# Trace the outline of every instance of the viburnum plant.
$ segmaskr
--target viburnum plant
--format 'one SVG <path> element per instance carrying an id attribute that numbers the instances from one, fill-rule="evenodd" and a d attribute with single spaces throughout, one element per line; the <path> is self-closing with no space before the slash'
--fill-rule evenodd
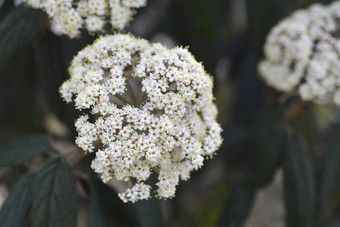
<path id="1" fill-rule="evenodd" d="M 283 153 L 284 159 L 282 163 L 284 184 L 284 196 L 286 208 L 286 220 L 287 226 L 335 226 L 339 223 L 333 218 L 340 215 L 334 211 L 338 205 L 332 202 L 337 191 L 338 193 L 340 184 L 328 182 L 330 179 L 338 181 L 336 175 L 340 176 L 340 168 L 334 168 L 335 163 L 339 161 L 340 152 L 335 150 L 338 145 L 336 141 L 338 136 L 338 126 L 333 124 L 336 120 L 338 114 L 331 109 L 340 104 L 340 1 L 335 1 L 329 5 L 313 4 L 307 8 L 298 10 L 280 22 L 270 30 L 264 45 L 264 59 L 258 66 L 259 73 L 263 80 L 269 85 L 283 93 L 279 99 L 283 109 L 279 121 L 284 130 L 277 137 L 285 149 Z M 311 117 L 316 114 L 320 116 L 315 118 Z M 284 136 L 288 137 L 287 143 Z"/>
<path id="2" fill-rule="evenodd" d="M 339 145 L 340 127 L 340 0 L 250 0 L 240 1 L 218 0 L 214 1 L 196 0 L 0 0 L 0 226 L 106 227 L 213 226 L 275 226 L 280 222 L 289 227 L 316 227 L 339 226 L 340 158 Z M 271 187 L 273 182 L 275 189 L 266 201 L 267 194 L 264 190 L 259 200 L 256 196 L 264 187 Z"/>
<path id="3" fill-rule="evenodd" d="M 71 102 L 74 96 L 75 106 L 79 109 L 90 109 L 92 115 L 95 119 L 95 123 L 90 123 L 88 114 L 78 118 L 75 125 L 78 132 L 77 145 L 85 151 L 94 152 L 94 141 L 100 140 L 104 148 L 97 151 L 91 166 L 96 172 L 101 174 L 103 181 L 107 183 L 113 178 L 130 182 L 134 179 L 138 182 L 119 195 L 124 202 L 150 198 L 151 187 L 143 182 L 147 180 L 154 170 L 158 175 L 157 194 L 160 198 L 170 198 L 175 195 L 175 191 L 180 179 L 185 180 L 189 179 L 191 171 L 196 170 L 201 167 L 205 156 L 212 156 L 222 143 L 220 126 L 216 121 L 217 109 L 213 101 L 212 89 L 213 85 L 211 76 L 206 73 L 201 63 L 197 62 L 188 50 L 180 47 L 169 49 L 160 44 L 152 44 L 145 40 L 128 35 L 117 34 L 112 36 L 105 36 L 98 39 L 91 45 L 80 51 L 73 60 L 69 71 L 71 78 L 63 84 L 60 90 L 62 96 L 67 102 Z"/>

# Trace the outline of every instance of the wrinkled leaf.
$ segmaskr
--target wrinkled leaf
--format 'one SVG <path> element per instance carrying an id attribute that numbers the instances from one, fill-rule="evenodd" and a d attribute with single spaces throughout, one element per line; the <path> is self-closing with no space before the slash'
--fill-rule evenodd
<path id="1" fill-rule="evenodd" d="M 320 222 L 326 226 L 329 222 L 334 212 L 337 205 L 337 198 L 340 192 L 340 139 L 339 141 L 340 135 L 340 126 L 338 125 L 334 128 L 330 146 L 327 154 L 326 155 L 324 169 L 321 176 L 320 183 L 319 209 L 320 218 Z"/>
<path id="2" fill-rule="evenodd" d="M 0 226 L 17 227 L 21 226 L 27 214 L 31 204 L 32 198 L 32 182 L 34 178 L 34 174 L 29 173 L 22 177 L 15 185 L 11 190 L 8 198 L 7 198 L 0 211 Z"/>
<path id="3" fill-rule="evenodd" d="M 217 226 L 218 222 L 220 219 L 224 206 L 226 202 L 229 197 L 230 191 L 230 189 L 224 186 L 223 186 L 216 188 L 213 192 L 206 200 L 200 212 L 199 217 L 197 221 L 197 226 L 200 227 Z"/>
<path id="4" fill-rule="evenodd" d="M 234 188 L 231 192 L 230 196 L 227 202 L 222 216 L 219 225 L 221 227 L 227 227 L 236 226 L 234 227 L 242 226 L 248 215 L 253 203 L 255 192 L 255 191 L 254 187 L 247 185 L 239 185 Z"/>
<path id="5" fill-rule="evenodd" d="M 0 145 L 0 167 L 2 166 L 15 165 L 23 162 L 34 157 L 35 156 L 40 154 L 45 151 L 49 148 L 50 142 L 48 136 L 43 134 L 38 134 L 34 135 L 25 135 L 19 136 Z"/>
<path id="6" fill-rule="evenodd" d="M 32 223 L 34 227 L 38 226 L 65 227 L 76 227 L 77 211 L 77 197 L 75 189 L 75 181 L 65 160 L 60 158 L 55 157 L 47 160 L 37 175 L 36 179 L 33 186 L 33 190 L 34 195 L 32 211 Z"/>
<path id="7" fill-rule="evenodd" d="M 254 183 L 258 188 L 267 184 L 271 181 L 276 170 L 280 165 L 280 163 L 284 148 L 286 140 L 286 132 L 283 126 L 282 121 L 282 109 L 274 106 L 265 108 L 261 111 L 257 117 L 253 126 L 252 135 L 253 137 L 251 143 L 252 152 L 251 154 L 253 157 L 251 164 L 253 168 L 252 172 L 254 175 Z"/>
<path id="8" fill-rule="evenodd" d="M 7 14 L 5 18 L 1 21 L 0 28 L 0 64 L 4 63 L 19 47 L 31 41 L 43 28 L 43 23 L 46 18 L 46 16 L 43 12 L 22 6 L 19 6 L 14 8 L 11 12 Z"/>
<path id="9" fill-rule="evenodd" d="M 293 227 L 297 226 L 302 227 L 308 227 L 313 226 L 315 211 L 316 189 L 315 177 L 313 161 L 310 155 L 308 146 L 304 138 L 300 135 L 294 135 L 289 141 L 283 166 L 284 180 L 284 195 L 286 207 L 287 219 L 287 225 Z"/>

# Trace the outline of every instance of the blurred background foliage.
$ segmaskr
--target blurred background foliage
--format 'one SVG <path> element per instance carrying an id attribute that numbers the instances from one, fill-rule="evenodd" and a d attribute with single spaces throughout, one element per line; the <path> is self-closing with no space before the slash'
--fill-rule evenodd
<path id="1" fill-rule="evenodd" d="M 205 160 L 205 167 L 194 173 L 188 182 L 181 182 L 174 199 L 163 201 L 152 199 L 134 204 L 124 204 L 118 198 L 116 191 L 123 187 L 118 181 L 107 185 L 103 184 L 90 168 L 91 156 L 83 157 L 81 151 L 73 143 L 75 136 L 74 119 L 80 114 L 74 107 L 63 102 L 58 93 L 58 87 L 69 77 L 67 71 L 72 59 L 80 49 L 93 42 L 99 34 L 89 34 L 84 31 L 79 39 L 71 40 L 65 36 L 57 36 L 50 31 L 48 19 L 43 12 L 27 8 L 11 0 L 1 0 L 0 5 L 0 168 L 0 226 L 8 227 L 17 226 L 141 226 L 145 227 L 160 226 L 278 226 L 309 227 L 340 226 L 340 139 L 339 110 L 331 106 L 321 106 L 279 93 L 265 86 L 257 74 L 257 64 L 263 57 L 262 48 L 269 30 L 281 19 L 294 11 L 318 2 L 328 4 L 329 0 L 148 0 L 148 6 L 140 10 L 126 31 L 155 42 L 161 42 L 171 47 L 175 45 L 188 46 L 198 61 L 202 61 L 207 71 L 214 76 L 216 102 L 219 109 L 219 120 L 223 128 L 224 143 L 213 159 Z"/>

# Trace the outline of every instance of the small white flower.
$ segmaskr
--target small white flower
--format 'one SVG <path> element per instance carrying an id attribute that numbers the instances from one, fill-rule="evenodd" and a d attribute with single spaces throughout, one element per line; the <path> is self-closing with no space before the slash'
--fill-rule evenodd
<path id="1" fill-rule="evenodd" d="M 138 183 L 133 186 L 133 187 L 128 189 L 124 192 L 123 193 L 119 193 L 119 196 L 123 202 L 127 202 L 129 201 L 134 203 L 139 200 L 146 199 L 148 199 L 150 196 L 150 192 L 151 188 L 150 186 L 143 183 Z"/>
<path id="2" fill-rule="evenodd" d="M 311 100 L 320 103 L 334 103 L 339 105 L 338 99 L 338 95 L 340 88 L 340 39 L 337 35 L 340 31 L 339 23 L 340 17 L 340 0 L 328 6 L 324 6 L 317 4 L 313 5 L 305 10 L 299 10 L 273 28 L 268 36 L 264 47 L 265 59 L 259 66 L 259 70 L 260 74 L 269 85 L 279 90 L 287 92 L 298 92 L 303 100 Z"/>
<path id="3" fill-rule="evenodd" d="M 81 1 L 73 0 L 23 0 L 24 3 L 33 8 L 44 10 L 50 18 L 52 22 L 52 31 L 58 34 L 65 34 L 72 38 L 78 37 L 80 34 L 80 29 L 85 28 L 90 32 L 99 32 L 102 30 L 105 23 L 110 23 L 114 29 L 122 30 L 128 24 L 135 11 L 134 9 L 142 7 L 146 5 L 147 0 L 79 0 Z M 110 18 L 110 21 L 106 21 L 106 18 Z"/>

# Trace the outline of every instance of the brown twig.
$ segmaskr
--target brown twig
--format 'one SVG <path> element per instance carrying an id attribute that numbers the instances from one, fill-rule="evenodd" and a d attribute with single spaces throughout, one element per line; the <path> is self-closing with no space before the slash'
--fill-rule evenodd
<path id="1" fill-rule="evenodd" d="M 62 140 L 53 139 L 51 143 L 51 146 L 52 150 L 60 156 L 66 159 L 67 162 L 71 168 L 75 166 L 81 160 L 85 157 L 86 157 L 88 153 L 84 151 L 84 150 L 77 146 L 68 142 L 66 142 Z M 102 142 L 98 140 L 93 143 L 94 147 L 94 150 L 99 150 L 102 146 Z"/>
<path id="2" fill-rule="evenodd" d="M 153 171 L 159 175 L 160 173 L 158 169 L 154 167 L 152 167 Z"/>
<path id="3" fill-rule="evenodd" d="M 133 187 L 133 184 L 131 178 L 129 178 L 128 183 L 128 187 L 131 188 Z"/>
<path id="4" fill-rule="evenodd" d="M 115 94 L 114 97 L 115 97 L 121 101 L 126 104 L 126 103 L 132 105 L 134 105 L 132 103 L 127 100 L 122 96 L 118 94 Z"/>
<path id="5" fill-rule="evenodd" d="M 81 160 L 87 155 L 81 148 L 77 147 L 76 148 L 71 151 L 73 152 L 69 152 L 71 153 L 66 157 L 66 160 L 71 168 L 73 167 Z"/>
<path id="6" fill-rule="evenodd" d="M 302 107 L 304 103 L 301 99 L 297 99 L 289 108 L 284 114 L 284 118 L 286 121 L 290 121 L 293 118 L 300 112 L 301 108 Z"/>
<path id="7" fill-rule="evenodd" d="M 333 117 L 331 115 L 324 107 L 317 104 L 315 105 L 314 105 L 317 110 L 320 114 L 328 123 L 332 124 L 334 121 Z"/>

